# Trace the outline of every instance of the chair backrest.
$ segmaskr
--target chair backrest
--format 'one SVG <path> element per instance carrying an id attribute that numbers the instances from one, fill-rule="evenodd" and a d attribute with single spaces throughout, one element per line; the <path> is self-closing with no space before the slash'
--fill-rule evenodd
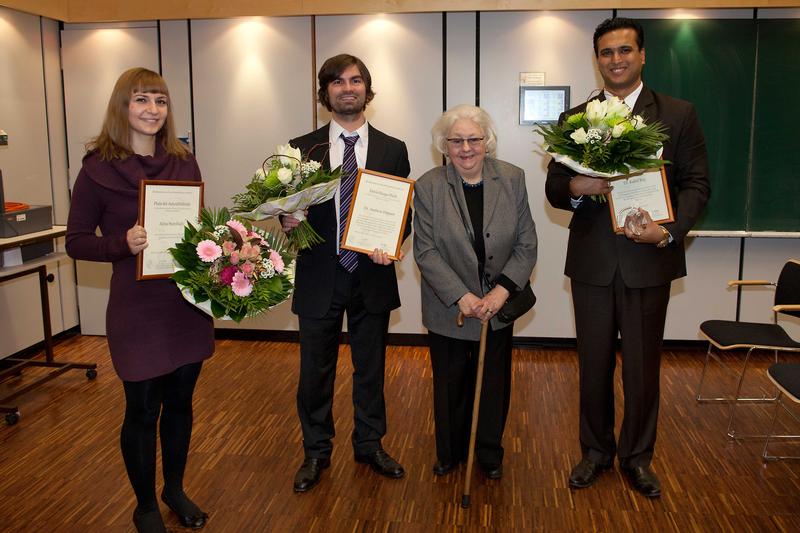
<path id="1" fill-rule="evenodd" d="M 792 259 L 788 261 L 784 266 L 778 280 L 775 293 L 775 305 L 800 304 L 800 261 Z M 794 316 L 800 317 L 800 311 L 789 311 L 783 313 Z"/>

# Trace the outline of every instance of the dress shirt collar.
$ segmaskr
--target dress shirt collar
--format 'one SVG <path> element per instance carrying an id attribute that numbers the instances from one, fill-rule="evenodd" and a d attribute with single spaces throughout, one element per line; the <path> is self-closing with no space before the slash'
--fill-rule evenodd
<path id="1" fill-rule="evenodd" d="M 367 146 L 368 142 L 368 122 L 365 121 L 363 125 L 353 132 L 349 132 L 346 130 L 333 119 L 330 121 L 329 134 L 329 140 L 332 146 L 342 141 L 340 139 L 340 135 L 349 136 L 356 134 L 360 135 L 356 145 Z"/>
<path id="2" fill-rule="evenodd" d="M 623 99 L 625 103 L 632 111 L 634 107 L 638 98 L 642 91 L 643 87 L 643 83 L 640 81 L 638 87 L 632 92 Z M 604 94 L 606 99 L 610 99 L 614 95 L 608 91 L 604 89 Z"/>

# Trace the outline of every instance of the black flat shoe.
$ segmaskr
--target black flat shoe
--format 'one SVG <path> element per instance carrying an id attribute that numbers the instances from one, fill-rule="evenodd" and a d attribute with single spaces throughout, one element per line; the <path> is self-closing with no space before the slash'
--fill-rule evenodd
<path id="1" fill-rule="evenodd" d="M 168 533 L 166 528 L 159 510 L 157 510 L 142 512 L 137 508 L 133 514 L 133 523 L 138 533 Z"/>
<path id="2" fill-rule="evenodd" d="M 372 454 L 364 455 L 355 454 L 355 462 L 371 465 L 373 470 L 384 476 L 391 478 L 400 478 L 404 476 L 405 472 L 402 466 L 390 456 L 383 449 L 379 449 Z"/>
<path id="3" fill-rule="evenodd" d="M 322 470 L 330 466 L 330 458 L 306 458 L 297 472 L 294 479 L 294 492 L 305 492 L 310 490 L 319 482 Z"/>
<path id="4" fill-rule="evenodd" d="M 439 476 L 443 476 L 455 470 L 458 466 L 458 462 L 448 463 L 444 463 L 440 461 L 437 461 L 432 468 L 434 475 Z"/>
<path id="5" fill-rule="evenodd" d="M 594 484 L 601 473 L 611 468 L 611 464 L 605 464 L 597 463 L 585 456 L 572 470 L 569 479 L 569 486 L 573 488 L 586 488 Z"/>
<path id="6" fill-rule="evenodd" d="M 169 508 L 174 513 L 178 516 L 179 521 L 183 527 L 194 529 L 200 529 L 205 526 L 209 515 L 197 507 L 188 497 L 184 496 L 186 503 L 179 508 L 176 502 L 171 501 L 163 491 L 160 498 Z"/>
<path id="7" fill-rule="evenodd" d="M 502 464 L 497 465 L 493 464 L 487 464 L 479 463 L 479 466 L 483 473 L 486 478 L 493 480 L 501 479 L 503 474 L 503 468 Z"/>
<path id="8" fill-rule="evenodd" d="M 651 470 L 649 466 L 639 466 L 630 468 L 622 468 L 623 473 L 625 474 L 629 481 L 637 491 L 646 497 L 651 498 L 656 498 L 661 496 L 660 483 L 655 473 Z"/>

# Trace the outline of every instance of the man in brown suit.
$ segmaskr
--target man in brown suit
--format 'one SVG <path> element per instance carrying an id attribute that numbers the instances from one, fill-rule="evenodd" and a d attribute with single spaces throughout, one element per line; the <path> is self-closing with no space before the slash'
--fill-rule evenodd
<path id="1" fill-rule="evenodd" d="M 650 467 L 655 443 L 659 401 L 660 353 L 671 281 L 686 275 L 684 239 L 705 207 L 710 194 L 708 160 L 704 138 L 693 104 L 655 92 L 642 84 L 641 73 L 645 62 L 644 33 L 640 24 L 629 18 L 607 19 L 594 30 L 594 48 L 604 87 L 599 99 L 617 96 L 649 123 L 659 121 L 665 125 L 669 139 L 664 146 L 663 158 L 671 162 L 665 169 L 676 221 L 658 226 L 647 215 L 645 228 L 637 235 L 626 229 L 624 236 L 613 234 L 607 205 L 591 198 L 611 191 L 608 181 L 577 174 L 553 160 L 549 163 L 545 194 L 552 206 L 572 211 L 565 271 L 571 282 L 580 370 L 580 439 L 583 459 L 573 468 L 568 482 L 573 489 L 591 486 L 599 474 L 611 467 L 616 454 L 621 468 L 635 489 L 648 497 L 660 497 L 660 482 Z M 614 438 L 614 376 L 617 334 L 621 335 L 622 375 L 625 397 L 623 422 L 618 441 Z M 566 114 L 584 111 L 585 103 Z"/>

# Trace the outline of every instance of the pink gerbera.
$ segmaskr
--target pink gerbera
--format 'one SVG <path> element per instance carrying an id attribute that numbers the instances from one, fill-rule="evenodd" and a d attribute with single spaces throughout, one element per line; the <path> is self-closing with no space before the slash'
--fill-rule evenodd
<path id="1" fill-rule="evenodd" d="M 234 219 L 232 219 L 227 222 L 227 226 L 232 229 L 240 233 L 243 237 L 247 237 L 247 229 L 242 223 Z"/>
<path id="2" fill-rule="evenodd" d="M 284 262 L 280 254 L 276 251 L 272 250 L 269 258 L 273 265 L 275 269 L 279 274 L 283 273 L 284 267 L 285 267 Z"/>
<path id="3" fill-rule="evenodd" d="M 197 256 L 204 262 L 211 263 L 220 257 L 222 253 L 222 249 L 212 240 L 204 240 L 199 242 L 196 248 Z"/>
<path id="4" fill-rule="evenodd" d="M 231 286 L 233 291 L 237 296 L 244 297 L 248 296 L 252 291 L 253 286 L 247 278 L 242 272 L 237 272 L 233 277 L 233 281 Z"/>

